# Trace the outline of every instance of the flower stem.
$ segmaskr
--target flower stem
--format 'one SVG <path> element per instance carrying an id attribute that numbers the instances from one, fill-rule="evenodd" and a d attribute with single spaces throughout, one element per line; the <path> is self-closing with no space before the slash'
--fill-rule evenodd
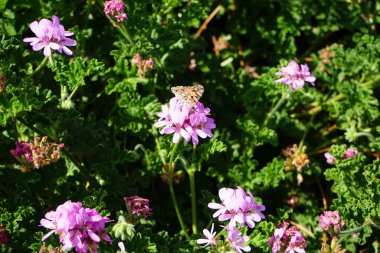
<path id="1" fill-rule="evenodd" d="M 186 231 L 186 228 L 181 215 L 177 201 L 175 196 L 173 184 L 173 164 L 175 156 L 176 151 L 179 144 L 179 142 L 175 144 L 171 152 L 171 154 L 169 162 L 169 177 L 168 179 L 171 196 L 176 213 L 178 220 L 183 231 L 186 237 L 188 237 L 188 235 Z"/>
<path id="2" fill-rule="evenodd" d="M 289 96 L 290 93 L 289 92 L 285 92 L 283 88 L 282 96 L 278 101 L 271 109 L 267 115 L 260 129 L 264 128 L 269 122 L 273 115 L 278 109 L 285 101 Z"/>
<path id="3" fill-rule="evenodd" d="M 187 171 L 189 175 L 190 188 L 192 213 L 192 228 L 193 234 L 197 234 L 197 215 L 196 200 L 195 181 L 195 172 L 194 163 L 192 163 L 190 170 L 187 170 Z M 196 154 L 196 145 L 193 145 L 193 155 L 192 160 L 194 161 Z"/>
<path id="4" fill-rule="evenodd" d="M 30 76 L 32 77 L 33 76 L 45 65 L 48 59 L 48 57 L 44 57 L 44 59 L 42 61 L 32 73 Z"/>

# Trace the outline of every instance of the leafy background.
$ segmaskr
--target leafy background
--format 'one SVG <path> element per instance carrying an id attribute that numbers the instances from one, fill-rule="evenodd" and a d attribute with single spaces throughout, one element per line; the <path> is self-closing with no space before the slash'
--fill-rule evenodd
<path id="1" fill-rule="evenodd" d="M 104 16 L 101 3 L 93 0 L 62 1 L 24 0 L 0 0 L 0 73 L 6 77 L 6 92 L 0 93 L 0 192 L 0 220 L 11 234 L 11 243 L 0 248 L 4 252 L 38 251 L 41 245 L 40 239 L 46 231 L 37 225 L 45 213 L 70 199 L 98 209 L 115 220 L 119 212 L 125 211 L 124 196 L 137 195 L 149 198 L 154 214 L 147 223 L 136 226 L 137 234 L 125 245 L 130 252 L 196 252 L 201 250 L 193 241 L 184 241 L 169 197 L 168 187 L 163 178 L 163 163 L 159 154 L 166 156 L 171 149 L 170 136 L 161 137 L 152 126 L 163 103 L 167 103 L 172 96 L 169 87 L 200 82 L 206 89 L 201 102 L 210 107 L 217 126 L 213 139 L 202 141 L 198 150 L 199 167 L 196 176 L 200 228 L 208 226 L 212 214 L 207 206 L 222 186 L 234 188 L 240 186 L 254 194 L 267 208 L 267 220 L 259 224 L 250 234 L 253 251 L 270 252 L 267 241 L 277 221 L 287 218 L 300 224 L 315 235 L 307 237 L 309 252 L 319 250 L 322 233 L 317 224 L 318 216 L 324 209 L 339 210 L 346 221 L 347 229 L 365 224 L 357 239 L 347 237 L 343 246 L 351 252 L 359 250 L 376 251 L 379 237 L 379 158 L 380 146 L 379 109 L 380 59 L 379 18 L 380 5 L 378 1 L 327 1 L 227 0 L 223 1 L 129 0 L 125 2 L 128 19 L 125 23 L 133 43 L 125 38 Z M 74 32 L 77 43 L 73 57 L 55 54 L 56 66 L 48 65 L 32 76 L 33 69 L 44 59 L 42 53 L 33 51 L 22 39 L 33 35 L 28 27 L 32 21 L 58 15 L 66 29 Z M 48 167 L 25 174 L 9 166 L 16 162 L 9 152 L 16 140 L 32 140 L 36 135 L 49 137 L 50 141 L 65 142 L 63 158 Z M 262 125 L 271 107 L 281 96 L 282 85 L 275 84 L 275 72 L 292 59 L 307 63 L 317 78 L 316 86 L 294 92 L 263 128 Z M 304 182 L 297 186 L 296 173 L 285 171 L 281 150 L 301 141 L 306 145 L 311 164 L 303 172 Z M 175 185 L 177 197 L 187 225 L 191 219 L 187 177 L 178 161 L 175 168 L 182 179 Z M 131 61 L 135 52 L 154 59 L 155 65 L 153 72 L 145 78 L 139 78 Z M 351 160 L 342 160 L 333 165 L 326 164 L 323 154 L 333 145 L 330 153 L 341 158 L 346 147 L 357 147 L 361 154 Z M 229 47 L 217 54 L 214 50 L 212 36 L 228 39 Z M 194 37 L 202 24 L 219 4 L 220 10 L 198 37 Z M 76 92 L 69 102 L 62 105 L 61 86 Z M 294 195 L 300 198 L 295 207 L 286 205 L 286 199 Z M 116 252 L 115 242 L 113 246 L 102 244 L 101 252 Z M 47 243 L 58 246 L 58 241 L 52 237 Z"/>

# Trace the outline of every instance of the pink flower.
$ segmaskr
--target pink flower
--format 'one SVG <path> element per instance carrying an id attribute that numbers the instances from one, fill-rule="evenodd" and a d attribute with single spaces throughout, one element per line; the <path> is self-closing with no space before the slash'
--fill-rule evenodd
<path id="1" fill-rule="evenodd" d="M 265 210 L 265 206 L 259 204 L 254 201 L 254 197 L 250 193 L 246 194 L 242 188 L 237 188 L 236 190 L 228 188 L 221 188 L 219 191 L 219 196 L 222 202 L 223 203 L 209 203 L 208 207 L 212 209 L 218 209 L 213 216 L 215 219 L 217 216 L 219 221 L 224 221 L 229 220 L 229 227 L 233 227 L 237 223 L 241 226 L 247 225 L 249 228 L 253 228 L 255 226 L 255 222 L 259 222 L 266 217 L 261 212 Z"/>
<path id="2" fill-rule="evenodd" d="M 109 0 L 111 1 L 106 1 L 104 4 L 104 11 L 106 14 L 114 16 L 117 20 L 119 22 L 121 22 L 128 18 L 124 11 L 125 6 L 122 0 Z"/>
<path id="3" fill-rule="evenodd" d="M 63 245 L 62 250 L 64 251 L 74 247 L 77 252 L 86 253 L 90 250 L 92 253 L 97 253 L 97 247 L 101 240 L 112 242 L 110 238 L 106 233 L 105 227 L 105 223 L 110 222 L 110 219 L 102 217 L 96 210 L 97 209 L 84 208 L 80 202 L 71 202 L 70 200 L 57 207 L 56 211 L 51 211 L 45 214 L 45 218 L 40 221 L 41 226 L 42 226 L 52 230 L 41 239 L 43 241 L 54 233 L 59 235 L 60 241 Z"/>
<path id="4" fill-rule="evenodd" d="M 199 141 L 198 137 L 205 138 L 209 137 L 210 138 L 213 136 L 211 131 L 216 127 L 213 119 L 208 117 L 211 110 L 208 108 L 204 108 L 203 104 L 199 102 L 192 108 L 184 104 L 175 97 L 170 100 L 169 108 L 167 105 L 162 106 L 162 112 L 158 113 L 159 119 L 154 125 L 156 127 L 165 127 L 159 132 L 162 134 L 170 134 L 174 133 L 173 138 L 173 143 L 178 143 L 181 135 L 187 142 L 191 140 L 194 145 L 198 145 Z"/>
<path id="5" fill-rule="evenodd" d="M 50 56 L 53 49 L 61 53 L 63 52 L 68 55 L 72 55 L 72 51 L 66 46 L 76 46 L 76 41 L 67 37 L 71 36 L 75 33 L 69 31 L 65 31 L 64 27 L 60 23 L 58 16 L 53 16 L 51 21 L 47 19 L 43 19 L 38 22 L 36 21 L 32 22 L 29 27 L 36 35 L 36 37 L 32 37 L 26 38 L 22 41 L 27 42 L 32 46 L 34 51 L 38 51 L 44 48 L 44 54 L 46 57 Z"/>
<path id="6" fill-rule="evenodd" d="M 203 230 L 203 232 L 204 236 L 208 239 L 198 239 L 197 242 L 199 244 L 205 244 L 204 247 L 209 246 L 207 245 L 216 246 L 216 240 L 215 238 L 216 232 L 214 232 L 214 225 L 213 223 L 210 231 L 209 231 L 206 229 Z"/>
<path id="7" fill-rule="evenodd" d="M 331 234 L 336 234 L 340 232 L 344 225 L 344 220 L 342 220 L 340 216 L 339 211 L 324 211 L 324 212 L 319 218 L 319 225 L 323 230 L 327 231 Z"/>
<path id="8" fill-rule="evenodd" d="M 286 85 L 291 85 L 291 90 L 294 91 L 298 88 L 303 88 L 304 84 L 305 81 L 310 83 L 313 87 L 316 80 L 316 77 L 309 72 L 309 67 L 305 64 L 301 64 L 301 66 L 298 65 L 295 61 L 291 61 L 286 67 L 282 67 L 280 72 L 275 73 L 278 76 L 282 76 L 282 78 L 276 80 L 275 83 L 283 82 Z"/>
<path id="9" fill-rule="evenodd" d="M 241 232 L 235 227 L 231 227 L 227 226 L 226 228 L 228 233 L 228 239 L 230 243 L 230 249 L 235 251 L 236 252 L 242 253 L 242 251 L 248 252 L 252 249 L 248 246 L 243 245 L 250 240 L 248 236 L 241 236 Z"/>
<path id="10" fill-rule="evenodd" d="M 330 164 L 333 163 L 335 163 L 336 160 L 335 157 L 334 157 L 329 153 L 325 153 L 324 155 L 326 159 L 326 162 Z"/>
<path id="11" fill-rule="evenodd" d="M 343 159 L 353 158 L 354 157 L 359 153 L 358 150 L 352 149 L 353 148 L 348 148 L 345 152 L 343 156 Z"/>
<path id="12" fill-rule="evenodd" d="M 278 225 L 268 242 L 269 245 L 272 246 L 272 252 L 275 253 L 279 252 L 292 253 L 296 252 L 299 253 L 305 253 L 305 249 L 307 245 L 305 239 L 295 226 L 289 227 L 289 222 L 284 221 Z"/>
<path id="13" fill-rule="evenodd" d="M 146 218 L 146 217 L 151 215 L 153 214 L 152 211 L 149 206 L 149 200 L 136 196 L 132 196 L 130 197 L 125 197 L 124 200 L 129 211 L 133 214 L 139 216 L 143 215 L 144 217 L 145 220 Z"/>

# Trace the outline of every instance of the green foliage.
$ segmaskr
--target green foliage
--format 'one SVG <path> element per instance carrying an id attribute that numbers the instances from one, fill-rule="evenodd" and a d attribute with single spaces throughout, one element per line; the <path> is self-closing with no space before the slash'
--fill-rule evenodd
<path id="1" fill-rule="evenodd" d="M 11 237 L 10 244 L 0 246 L 0 252 L 38 252 L 42 246 L 41 237 L 48 231 L 38 225 L 44 215 L 69 199 L 83 202 L 84 206 L 97 209 L 101 214 L 115 220 L 107 225 L 107 230 L 115 242 L 111 245 L 101 242 L 99 252 L 117 252 L 117 240 L 123 241 L 128 252 L 197 252 L 206 251 L 194 241 L 202 236 L 199 232 L 211 222 L 213 210 L 207 208 L 207 202 L 216 201 L 220 187 L 241 187 L 253 193 L 256 200 L 266 206 L 266 220 L 245 231 L 250 238 L 250 245 L 255 252 L 271 252 L 267 242 L 277 222 L 288 219 L 307 229 L 308 252 L 320 251 L 322 232 L 318 225 L 318 216 L 324 209 L 339 210 L 345 222 L 346 235 L 343 239 L 343 246 L 348 252 L 371 251 L 378 244 L 380 221 L 379 197 L 380 149 L 379 105 L 380 61 L 379 17 L 380 5 L 377 1 L 288 1 L 266 0 L 241 1 L 131 0 L 125 1 L 128 20 L 118 27 L 111 24 L 103 12 L 102 1 L 83 0 L 69 1 L 0 0 L 0 194 L 0 225 L 4 224 Z M 177 85 L 189 85 L 197 81 L 206 88 L 201 103 L 210 108 L 217 127 L 213 131 L 213 138 L 202 139 L 196 148 L 182 140 L 174 154 L 171 135 L 161 135 L 153 125 L 163 104 L 167 104 L 172 96 L 170 88 Z M 54 52 L 52 59 L 44 61 L 43 51 L 34 51 L 21 39 L 34 36 L 29 27 L 31 22 L 58 15 L 66 30 L 73 31 L 77 45 L 73 48 L 73 57 Z M 59 162 L 22 174 L 20 164 L 9 152 L 17 141 L 31 141 L 36 136 L 48 136 L 48 141 L 65 143 Z M 289 87 L 275 82 L 277 71 L 292 59 L 307 64 L 317 79 L 315 88 L 306 83 L 304 88 L 290 93 Z M 145 222 L 129 223 L 123 197 L 133 195 L 148 198 L 154 214 Z M 309 164 L 298 171 L 285 171 L 283 150 L 294 144 L 306 147 Z M 186 238 L 178 223 L 167 184 L 171 157 L 174 163 L 174 189 L 180 211 L 190 237 Z M 142 77 L 132 60 L 135 53 L 154 60 L 154 69 Z M 192 222 L 190 197 L 193 193 L 198 210 L 198 234 L 191 235 Z M 360 153 L 351 159 L 342 159 L 347 146 L 358 149 Z M 46 248 L 59 246 L 58 235 L 53 235 L 46 242 Z M 335 164 L 327 164 L 322 154 L 328 150 L 336 159 Z M 190 178 L 195 180 L 195 193 L 188 188 Z M 224 38 L 225 48 L 212 43 Z M 350 231 L 359 234 L 357 239 L 352 237 Z M 302 176 L 303 182 L 297 182 L 297 177 Z"/>

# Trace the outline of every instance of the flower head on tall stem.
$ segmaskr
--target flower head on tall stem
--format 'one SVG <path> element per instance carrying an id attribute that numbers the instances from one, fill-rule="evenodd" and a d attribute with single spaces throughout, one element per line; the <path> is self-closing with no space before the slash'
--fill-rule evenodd
<path id="1" fill-rule="evenodd" d="M 288 85 L 291 86 L 291 90 L 294 91 L 299 88 L 303 88 L 305 82 L 309 82 L 313 87 L 315 85 L 316 77 L 312 74 L 311 74 L 307 65 L 308 64 L 302 64 L 299 66 L 293 59 L 286 67 L 282 67 L 280 71 L 276 73 L 277 76 L 281 76 L 281 78 L 276 80 L 275 83 L 280 83 L 281 81 L 284 85 Z"/>
<path id="2" fill-rule="evenodd" d="M 104 12 L 109 15 L 114 16 L 119 23 L 123 22 L 126 19 L 128 19 L 127 15 L 124 13 L 125 5 L 122 0 L 109 0 L 111 1 L 106 1 L 104 4 Z"/>
<path id="3" fill-rule="evenodd" d="M 39 21 L 35 21 L 30 24 L 30 29 L 35 33 L 36 37 L 32 37 L 26 38 L 22 41 L 29 43 L 32 46 L 34 51 L 38 51 L 44 48 L 44 55 L 47 57 L 51 55 L 54 50 L 60 53 L 64 52 L 64 53 L 68 55 L 72 55 L 72 51 L 67 46 L 76 46 L 76 41 L 68 37 L 74 35 L 74 32 L 66 31 L 63 25 L 61 25 L 58 17 L 53 15 L 52 21 L 47 19 L 43 19 Z"/>
<path id="4" fill-rule="evenodd" d="M 170 101 L 169 108 L 166 104 L 162 106 L 162 112 L 158 113 L 159 119 L 154 125 L 156 127 L 165 127 L 159 132 L 162 134 L 170 134 L 174 133 L 173 138 L 173 143 L 178 143 L 181 135 L 187 143 L 190 141 L 196 146 L 199 142 L 198 137 L 205 138 L 209 137 L 210 139 L 213 135 L 211 130 L 215 128 L 216 126 L 213 119 L 209 117 L 211 111 L 209 108 L 205 108 L 201 102 L 197 102 L 193 108 L 191 108 L 174 97 Z"/>

